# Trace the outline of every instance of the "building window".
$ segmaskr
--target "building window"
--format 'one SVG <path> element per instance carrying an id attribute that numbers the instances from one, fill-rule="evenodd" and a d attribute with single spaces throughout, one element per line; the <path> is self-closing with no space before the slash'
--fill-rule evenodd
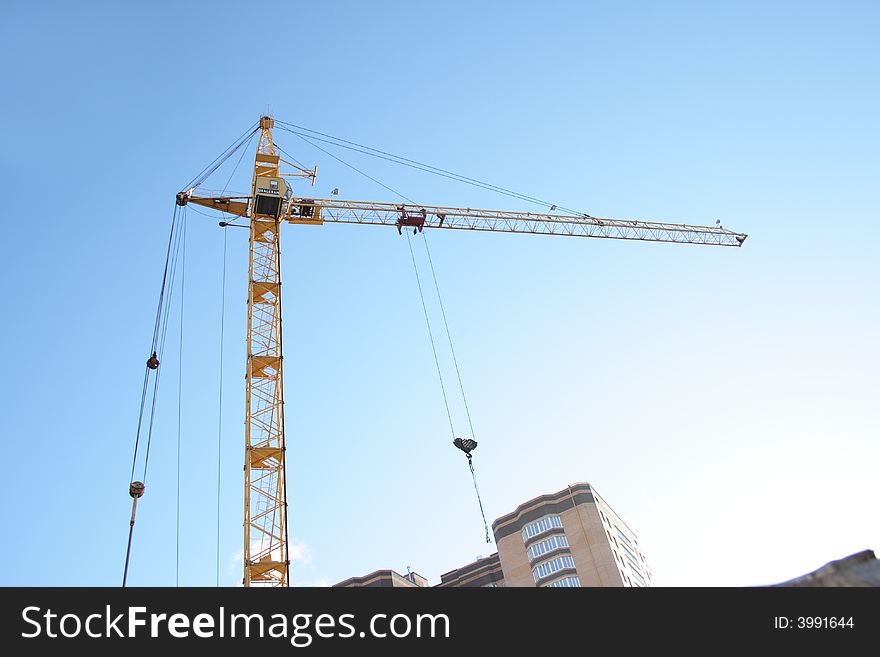
<path id="1" fill-rule="evenodd" d="M 552 582 L 547 585 L 549 587 L 580 587 L 581 585 L 578 576 L 568 576 Z"/>
<path id="2" fill-rule="evenodd" d="M 554 573 L 567 568 L 573 569 L 575 567 L 573 559 L 570 555 L 562 555 L 540 564 L 533 569 L 533 575 L 535 582 Z"/>
<path id="3" fill-rule="evenodd" d="M 615 525 L 614 527 L 617 534 L 624 543 L 631 548 L 633 547 L 631 542 L 629 538 Z"/>
<path id="4" fill-rule="evenodd" d="M 523 527 L 522 532 L 522 536 L 524 541 L 553 528 L 562 528 L 562 522 L 560 516 L 556 515 L 547 515 Z"/>
<path id="5" fill-rule="evenodd" d="M 647 587 L 647 582 L 637 570 L 631 568 L 630 570 L 632 575 L 643 587 Z"/>
<path id="6" fill-rule="evenodd" d="M 570 547 L 567 538 L 563 533 L 558 535 L 554 535 L 529 547 L 528 554 L 530 561 L 533 561 L 542 555 L 556 549 Z"/>
<path id="7" fill-rule="evenodd" d="M 624 553 L 633 561 L 638 565 L 638 559 L 635 555 L 624 543 L 618 546 L 621 547 Z"/>
<path id="8" fill-rule="evenodd" d="M 638 562 L 628 555 L 627 554 L 627 559 L 631 566 L 636 569 L 641 570 L 639 565 Z"/>

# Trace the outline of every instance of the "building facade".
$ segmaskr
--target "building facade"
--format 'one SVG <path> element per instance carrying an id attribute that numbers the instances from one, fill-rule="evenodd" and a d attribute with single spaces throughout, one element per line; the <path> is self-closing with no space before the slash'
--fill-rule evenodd
<path id="1" fill-rule="evenodd" d="M 635 534 L 588 483 L 575 483 L 555 493 L 542 495 L 521 504 L 513 511 L 495 520 L 492 527 L 498 552 L 441 575 L 440 587 L 652 587 L 652 577 Z M 351 578 L 334 586 L 427 586 L 427 581 L 414 573 L 404 576 L 385 569 L 363 577 Z"/>
<path id="2" fill-rule="evenodd" d="M 498 553 L 496 552 L 488 557 L 479 559 L 472 563 L 441 575 L 441 583 L 436 586 L 443 587 L 497 587 L 506 586 Z"/>
<path id="3" fill-rule="evenodd" d="M 555 493 L 539 496 L 520 505 L 512 512 L 497 519 L 492 526 L 505 585 L 515 587 L 651 587 L 651 575 L 634 533 L 588 483 L 576 483 Z"/>
<path id="4" fill-rule="evenodd" d="M 428 587 L 428 581 L 417 573 L 411 572 L 406 575 L 402 575 L 392 570 L 387 569 L 385 570 L 379 570 L 361 577 L 352 577 L 333 585 L 335 587 Z"/>

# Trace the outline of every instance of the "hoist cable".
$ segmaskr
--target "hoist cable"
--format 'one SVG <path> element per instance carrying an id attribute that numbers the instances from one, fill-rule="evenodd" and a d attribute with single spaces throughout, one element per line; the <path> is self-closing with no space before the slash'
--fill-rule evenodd
<path id="1" fill-rule="evenodd" d="M 242 146 L 244 142 L 257 132 L 259 128 L 255 127 L 246 133 L 223 153 L 207 168 L 198 176 L 191 181 L 184 189 L 191 189 L 199 186 L 209 177 L 233 154 Z"/>
<path id="2" fill-rule="evenodd" d="M 585 217 L 591 216 L 585 213 L 525 194 L 483 181 L 391 153 L 290 123 L 276 121 L 282 128 L 303 138 L 303 135 L 296 130 L 303 130 L 309 133 L 312 139 L 388 161 L 491 191 L 539 205 L 546 206 L 552 210 L 558 209 Z"/>
<path id="3" fill-rule="evenodd" d="M 225 311 L 227 250 L 227 236 L 224 230 L 223 261 L 221 283 L 221 305 L 219 355 L 218 416 L 217 463 L 216 543 L 215 584 L 219 587 L 220 555 L 221 506 L 222 440 L 223 377 L 223 348 L 225 329 Z M 238 150 L 242 150 L 219 195 L 223 196 L 236 173 L 259 128 L 255 123 L 251 128 L 220 155 L 200 174 L 188 185 L 187 189 L 201 185 L 204 181 Z M 193 208 L 199 215 L 214 216 L 200 211 Z"/>
<path id="4" fill-rule="evenodd" d="M 144 413 L 149 385 L 149 375 L 151 370 L 156 370 L 153 388 L 149 430 L 148 434 L 144 472 L 146 473 L 146 464 L 148 460 L 159 375 L 157 352 L 161 352 L 163 347 L 159 345 L 160 328 L 164 316 L 166 316 L 170 301 L 176 250 L 175 246 L 178 242 L 178 212 L 179 206 L 175 204 L 173 213 L 158 304 L 151 343 L 151 356 L 145 367 L 144 381 L 140 403 L 130 478 L 129 492 L 133 499 L 129 533 L 127 544 L 123 575 L 122 586 L 126 586 L 130 559 L 137 501 L 144 491 L 143 482 L 135 482 L 134 478 L 140 445 L 140 439 L 143 427 Z M 151 362 L 156 358 L 156 365 L 151 368 Z M 164 330 L 162 344 L 164 346 Z M 186 213 L 180 212 L 181 217 Z"/>
<path id="5" fill-rule="evenodd" d="M 326 139 L 305 134 L 292 130 L 287 130 L 293 134 L 302 138 L 308 137 L 317 141 L 374 157 L 383 160 L 446 178 L 533 203 L 550 207 L 555 204 L 537 199 L 524 194 L 471 179 L 458 174 L 448 173 L 441 169 L 427 165 L 413 164 L 407 163 L 412 161 L 395 156 L 387 157 L 376 153 L 383 153 L 383 151 L 371 152 Z"/>
<path id="6" fill-rule="evenodd" d="M 181 279 L 181 289 L 185 284 L 185 242 L 186 206 L 178 213 L 180 206 L 175 203 L 168 243 L 164 268 L 151 344 L 151 356 L 146 365 L 138 418 L 130 480 L 130 493 L 133 498 L 133 503 L 123 576 L 123 588 L 126 584 L 130 559 L 137 498 L 142 497 L 148 469 L 160 377 L 159 366 L 163 356 L 168 327 L 168 314 L 171 304 L 178 257 L 182 250 Z M 182 407 L 182 372 L 184 316 L 184 296 L 182 288 L 180 312 L 180 368 L 178 380 L 177 476 L 176 551 L 176 582 L 179 586 L 180 502 L 180 470 Z M 197 187 L 219 168 L 229 157 L 250 141 L 259 128 L 254 123 L 246 132 L 216 158 L 198 175 L 186 185 L 185 189 Z M 151 370 L 155 370 L 144 460 L 142 480 L 136 492 L 134 479 L 140 446 L 140 439 L 144 423 L 144 414 L 149 386 L 149 375 Z M 243 150 L 236 165 L 236 170 L 243 156 Z M 226 184 L 226 188 L 235 172 L 235 168 Z M 183 229 L 177 228 L 182 223 Z M 182 218 L 178 223 L 178 215 Z"/>
<path id="7" fill-rule="evenodd" d="M 456 439 L 454 427 L 432 330 L 416 261 L 409 232 L 407 231 L 407 240 L 425 319 L 446 412 L 453 440 Z M 423 233 L 425 246 L 449 344 L 472 437 L 474 433 L 472 421 L 467 403 L 460 371 L 457 361 L 439 286 L 426 238 Z M 379 185 L 411 203 L 416 202 L 392 188 L 314 143 L 307 137 L 292 130 L 286 129 L 302 140 Z M 468 461 L 484 527 L 486 543 L 491 543 L 487 521 L 471 457 L 468 453 Z M 285 150 L 276 144 L 280 151 L 293 159 Z"/>
<path id="8" fill-rule="evenodd" d="M 240 154 L 235 166 L 229 176 L 223 188 L 218 196 L 223 196 L 226 192 L 233 177 L 237 171 L 245 154 L 249 151 L 250 145 L 257 131 L 252 132 Z"/>
<path id="9" fill-rule="evenodd" d="M 175 203 L 174 208 L 166 253 L 166 259 L 160 291 L 151 345 L 151 353 L 156 351 L 157 343 L 165 293 L 168 279 L 172 249 L 176 233 L 178 213 L 179 206 Z M 131 471 L 130 482 L 134 480 L 140 438 L 149 380 L 150 367 L 145 365 L 144 381 L 137 426 L 133 458 Z"/>
<path id="10" fill-rule="evenodd" d="M 151 440 L 156 407 L 160 373 L 157 369 L 154 381 L 148 427 L 147 428 L 147 438 L 145 458 L 143 470 L 140 480 L 142 483 L 146 484 L 146 476 L 149 460 L 151 448 Z"/>
<path id="11" fill-rule="evenodd" d="M 312 146 L 374 182 L 411 203 L 416 202 L 394 189 L 374 178 L 368 174 L 314 143 L 308 138 L 296 132 L 287 130 Z M 286 152 L 278 146 L 279 150 L 286 154 Z"/>
<path id="12" fill-rule="evenodd" d="M 220 556 L 221 506 L 221 465 L 223 392 L 223 367 L 225 323 L 226 278 L 227 264 L 227 235 L 224 225 L 223 238 L 223 248 L 221 286 L 220 330 L 219 343 L 218 414 L 217 459 L 217 489 L 216 512 L 216 546 L 215 585 L 219 588 Z M 223 196 L 239 167 L 244 156 L 248 151 L 256 131 L 255 129 L 248 138 L 245 145 L 219 196 Z"/>
<path id="13" fill-rule="evenodd" d="M 169 284 L 170 263 L 172 258 L 173 249 L 177 236 L 177 226 L 178 210 L 179 206 L 175 204 L 171 230 L 169 236 L 169 240 L 166 252 L 166 259 L 160 291 L 152 341 L 151 346 L 151 351 L 156 351 L 161 321 L 163 317 L 163 313 L 166 289 Z"/>
<path id="14" fill-rule="evenodd" d="M 488 525 L 485 513 L 483 507 L 474 467 L 472 462 L 472 458 L 468 456 L 468 463 L 471 472 L 475 490 L 477 497 L 480 510 L 483 521 L 484 522 L 485 536 L 486 543 L 491 543 Z"/>
<path id="15" fill-rule="evenodd" d="M 180 278 L 180 301 L 179 334 L 178 392 L 177 435 L 177 463 L 176 522 L 176 586 L 179 586 L 180 564 L 180 486 L 181 442 L 182 391 L 184 347 L 185 289 L 186 257 L 186 223 L 185 216 L 182 225 L 182 262 Z"/>
<path id="16" fill-rule="evenodd" d="M 423 308 L 425 318 L 439 380 L 442 394 L 450 428 L 454 440 L 456 438 L 442 375 L 431 328 L 426 304 L 423 293 L 409 234 L 407 231 L 407 240 L 411 256 L 420 297 Z"/>
<path id="17" fill-rule="evenodd" d="M 471 434 L 471 438 L 476 438 L 466 397 L 459 366 L 457 362 L 457 359 L 441 295 L 427 240 L 427 236 L 423 230 L 422 234 L 425 248 L 427 255 L 444 324 L 453 361 L 468 422 Z"/>
<path id="18" fill-rule="evenodd" d="M 425 233 L 423 232 L 423 239 L 442 316 L 459 384 L 463 402 L 467 417 L 472 439 L 476 438 L 468 406 L 461 376 L 442 300 L 437 279 Z M 468 461 L 479 506 L 484 525 L 486 543 L 491 543 L 488 525 L 485 513 L 483 506 L 471 455 L 468 452 Z"/>
<path id="19" fill-rule="evenodd" d="M 219 372 L 218 414 L 217 463 L 217 494 L 216 517 L 216 586 L 219 587 L 220 556 L 221 501 L 221 460 L 222 426 L 223 382 L 223 376 L 225 320 L 226 280 L 227 258 L 227 233 L 224 228 L 223 235 L 223 257 L 222 261 L 220 331 L 219 356 Z"/>
<path id="20" fill-rule="evenodd" d="M 471 434 L 471 438 L 475 438 L 475 434 L 462 380 L 447 319 L 444 308 L 437 278 L 425 233 L 423 232 L 423 239 L 441 312 L 459 384 L 461 394 Z M 472 458 L 468 455 L 468 461 L 479 506 L 484 525 L 486 543 L 491 543 L 488 525 L 480 494 L 474 467 L 472 462 Z"/>
<path id="21" fill-rule="evenodd" d="M 181 227 L 176 238 L 172 258 L 168 289 L 161 330 L 161 335 L 156 353 L 161 363 L 169 325 L 167 320 L 168 310 L 172 301 L 178 261 L 181 249 L 181 242 L 185 237 L 186 214 L 186 208 L 184 205 L 181 215 Z M 147 441 L 143 472 L 141 482 L 145 484 L 151 450 L 151 442 L 154 425 L 156 407 L 157 403 L 159 382 L 161 375 L 161 368 L 157 368 L 155 375 L 149 420 L 147 430 Z"/>
<path id="22" fill-rule="evenodd" d="M 145 404 L 149 381 L 149 367 L 145 367 L 145 372 L 138 421 L 134 451 L 130 478 L 129 483 L 133 482 L 136 465 L 138 448 L 139 448 L 139 441 Z"/>
<path id="23" fill-rule="evenodd" d="M 199 174 L 183 188 L 185 190 L 197 187 L 219 168 L 223 163 L 227 159 L 243 145 L 244 141 L 248 139 L 259 130 L 259 124 L 253 123 L 242 136 L 235 140 L 231 146 L 230 146 L 219 155 Z"/>
<path id="24" fill-rule="evenodd" d="M 283 359 L 278 372 L 280 379 L 279 391 L 280 395 L 279 415 L 278 419 L 280 446 L 283 455 L 285 466 L 279 476 L 283 477 L 282 486 L 283 494 L 282 498 L 281 519 L 284 528 L 283 539 L 283 553 L 282 557 L 285 563 L 285 572 L 284 586 L 290 587 L 291 575 L 289 545 L 289 513 L 286 472 L 286 458 L 287 460 L 285 417 L 284 410 Z M 280 239 L 276 238 L 275 267 L 277 272 L 278 286 L 277 290 L 278 326 L 277 333 L 278 353 L 283 355 L 284 351 L 283 344 L 283 315 L 281 311 L 282 306 L 281 263 L 281 252 Z M 275 223 L 276 235 L 280 234 L 280 220 L 276 218 Z"/>

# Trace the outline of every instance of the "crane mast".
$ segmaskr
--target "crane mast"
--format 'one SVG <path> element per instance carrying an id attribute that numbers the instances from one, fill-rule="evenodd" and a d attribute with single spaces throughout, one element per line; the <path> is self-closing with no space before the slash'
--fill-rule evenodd
<path id="1" fill-rule="evenodd" d="M 279 157 L 272 139 L 273 118 L 263 116 L 260 121 L 260 139 L 255 158 L 250 218 L 246 388 L 244 488 L 244 586 L 289 586 L 289 571 L 283 383 L 279 209 L 287 187 L 279 177 Z"/>
<path id="2" fill-rule="evenodd" d="M 283 220 L 295 224 L 320 225 L 327 222 L 350 224 L 381 225 L 419 232 L 426 228 L 536 234 L 741 247 L 747 236 L 718 226 L 705 226 L 591 217 L 587 215 L 515 212 L 454 207 L 295 197 L 284 178 L 301 177 L 315 181 L 317 169 L 308 170 L 282 159 L 273 141 L 274 118 L 263 116 L 259 122 L 260 140 L 256 151 L 251 196 L 196 196 L 194 187 L 178 194 L 178 204 L 192 203 L 249 220 L 249 263 L 244 484 L 244 586 L 289 586 L 288 515 L 286 484 L 286 449 L 284 416 L 280 249 L 280 226 Z M 280 172 L 281 161 L 296 171 Z"/>

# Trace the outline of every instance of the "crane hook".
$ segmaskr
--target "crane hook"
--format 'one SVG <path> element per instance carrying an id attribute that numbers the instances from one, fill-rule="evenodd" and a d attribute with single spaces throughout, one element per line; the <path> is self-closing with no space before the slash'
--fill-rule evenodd
<path id="1" fill-rule="evenodd" d="M 456 438 L 453 442 L 454 446 L 463 451 L 470 461 L 472 457 L 471 452 L 476 449 L 478 444 L 475 440 L 468 438 L 469 439 Z"/>

